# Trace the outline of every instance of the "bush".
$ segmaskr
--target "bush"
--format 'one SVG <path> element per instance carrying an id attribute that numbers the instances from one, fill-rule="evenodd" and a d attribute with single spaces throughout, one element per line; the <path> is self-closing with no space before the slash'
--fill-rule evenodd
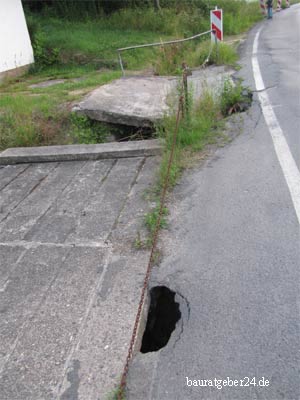
<path id="1" fill-rule="evenodd" d="M 60 49 L 57 47 L 52 47 L 47 44 L 47 36 L 41 26 L 36 17 L 29 13 L 26 18 L 27 22 L 28 29 L 34 53 L 35 63 L 35 67 L 33 68 L 39 69 L 50 66 L 56 64 L 60 63 Z"/>
<path id="2" fill-rule="evenodd" d="M 37 67 L 46 67 L 59 63 L 59 59 L 60 51 L 58 48 L 53 48 L 46 46 L 46 36 L 44 32 L 42 31 L 38 31 L 35 35 L 32 41 L 32 45 L 34 53 L 35 61 Z"/>

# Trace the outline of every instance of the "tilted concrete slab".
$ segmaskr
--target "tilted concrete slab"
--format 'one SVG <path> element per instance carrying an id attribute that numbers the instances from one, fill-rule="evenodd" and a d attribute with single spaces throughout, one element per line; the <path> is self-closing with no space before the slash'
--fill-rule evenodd
<path id="1" fill-rule="evenodd" d="M 95 160 L 113 158 L 123 158 L 149 156 L 159 155 L 162 150 L 162 146 L 160 140 L 156 139 L 151 140 L 132 141 L 122 142 L 114 142 L 90 145 L 74 145 L 48 146 L 17 148 L 10 148 L 0 153 L 0 164 L 16 164 L 23 163 L 65 161 L 72 161 Z"/>
<path id="2" fill-rule="evenodd" d="M 73 111 L 85 115 L 94 120 L 116 124 L 141 127 L 150 127 L 161 120 L 165 115 L 170 113 L 173 109 L 178 97 L 177 93 L 181 78 L 177 77 L 125 77 L 102 86 L 93 91 L 82 101 L 73 107 Z M 208 89 L 213 91 L 219 90 L 225 78 L 231 76 L 234 71 L 223 66 L 216 66 L 193 71 L 191 76 L 188 77 L 188 84 L 195 100 L 200 98 L 204 90 Z"/>
<path id="3" fill-rule="evenodd" d="M 94 120 L 116 124 L 141 127 L 150 127 L 155 122 L 161 119 L 168 111 L 167 99 L 170 94 L 175 88 L 178 82 L 176 78 L 154 77 L 125 77 L 102 86 L 93 91 L 88 97 L 78 104 L 74 106 L 73 111 L 83 114 Z"/>
<path id="4" fill-rule="evenodd" d="M 160 157 L 136 157 L 132 158 L 9 165 L 0 167 L 0 391 L 0 400 L 106 400 L 118 383 L 125 363 L 150 251 L 145 249 L 135 250 L 134 243 L 137 236 L 145 239 L 144 214 L 149 211 L 149 204 L 145 199 L 144 193 L 152 186 Z"/>

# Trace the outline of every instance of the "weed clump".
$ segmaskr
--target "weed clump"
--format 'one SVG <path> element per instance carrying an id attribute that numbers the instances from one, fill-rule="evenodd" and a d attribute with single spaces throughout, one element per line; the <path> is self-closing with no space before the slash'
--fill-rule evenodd
<path id="1" fill-rule="evenodd" d="M 248 88 L 244 88 L 240 81 L 235 85 L 231 79 L 226 79 L 224 82 L 220 98 L 221 111 L 224 116 L 227 116 L 232 114 L 238 112 L 246 111 L 250 106 L 252 102 L 252 97 L 253 97 L 252 93 Z"/>
<path id="2" fill-rule="evenodd" d="M 71 123 L 71 129 L 74 137 L 78 144 L 93 144 L 102 143 L 106 141 L 108 134 L 108 128 L 106 125 L 90 119 L 84 115 L 80 115 L 73 112 L 70 117 Z"/>
<path id="3" fill-rule="evenodd" d="M 159 216 L 160 205 L 158 204 L 154 209 L 147 214 L 145 216 L 145 222 L 146 226 L 151 234 L 152 236 L 153 234 L 154 236 L 157 223 Z M 162 214 L 160 222 L 160 228 L 166 228 L 167 224 L 166 217 L 168 213 L 168 210 L 165 206 L 162 211 Z"/>

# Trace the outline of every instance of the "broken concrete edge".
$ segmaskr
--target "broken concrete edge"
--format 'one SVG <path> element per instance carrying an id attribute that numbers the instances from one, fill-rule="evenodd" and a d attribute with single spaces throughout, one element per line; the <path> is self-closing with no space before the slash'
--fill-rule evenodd
<path id="1" fill-rule="evenodd" d="M 178 96 L 178 88 L 182 79 L 180 76 L 168 77 L 138 77 L 134 77 L 120 78 L 109 83 L 98 87 L 88 94 L 78 103 L 73 105 L 72 112 L 85 116 L 93 120 L 107 123 L 131 126 L 145 128 L 150 128 L 161 122 L 165 116 L 172 114 L 174 108 L 177 108 Z M 224 66 L 214 66 L 206 69 L 192 69 L 192 75 L 188 77 L 188 85 L 190 93 L 197 102 L 206 90 L 214 94 L 221 92 L 224 79 L 228 79 L 235 72 L 232 68 Z"/>
<path id="2" fill-rule="evenodd" d="M 129 115 L 108 111 L 102 110 L 82 109 L 79 103 L 72 108 L 72 113 L 75 113 L 79 115 L 86 116 L 92 120 L 116 125 L 116 124 L 140 128 L 152 128 L 161 122 L 164 116 L 170 114 L 170 112 L 161 112 L 161 115 L 154 117 L 150 120 L 146 118 L 135 114 Z"/>
<path id="3" fill-rule="evenodd" d="M 85 145 L 72 145 L 50 146 L 45 146 L 22 148 L 9 148 L 0 153 L 0 164 L 4 165 L 24 163 L 49 162 L 72 161 L 97 160 L 103 159 L 139 157 L 161 155 L 163 148 L 162 140 L 156 139 L 151 140 L 148 140 L 121 142 L 115 142 L 99 144 Z"/>

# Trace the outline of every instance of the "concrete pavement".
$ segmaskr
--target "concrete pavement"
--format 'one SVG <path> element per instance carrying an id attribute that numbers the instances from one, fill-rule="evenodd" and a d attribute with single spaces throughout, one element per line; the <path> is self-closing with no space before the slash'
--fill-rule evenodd
<path id="1" fill-rule="evenodd" d="M 188 310 L 182 309 L 183 328 L 179 323 L 167 346 L 158 352 L 137 355 L 132 363 L 127 398 L 131 400 L 200 400 L 233 399 L 244 400 L 264 399 L 273 400 L 286 399 L 295 400 L 300 398 L 299 372 L 300 365 L 299 346 L 300 333 L 299 304 L 300 228 L 293 202 L 256 94 L 253 106 L 243 117 L 243 132 L 235 141 L 224 149 L 220 149 L 201 167 L 185 175 L 171 200 L 170 229 L 164 237 L 165 256 L 159 268 L 154 270 L 151 285 L 166 285 L 186 299 Z M 239 73 L 255 91 L 251 60 L 253 52 L 253 43 L 257 30 L 262 27 L 257 56 L 272 105 L 299 169 L 299 101 L 300 95 L 299 46 L 300 6 L 296 5 L 274 16 L 274 20 L 264 22 L 252 31 L 244 45 L 241 56 L 242 69 Z"/>
<path id="2" fill-rule="evenodd" d="M 146 234 L 143 225 L 144 214 L 149 210 L 149 204 L 145 199 L 145 192 L 153 183 L 158 162 L 158 157 L 137 157 L 133 158 L 9 165 L 0 167 L 0 400 L 105 400 L 118 383 L 126 357 L 148 257 L 148 250 L 135 250 L 134 243 L 138 233 L 142 240 Z"/>

